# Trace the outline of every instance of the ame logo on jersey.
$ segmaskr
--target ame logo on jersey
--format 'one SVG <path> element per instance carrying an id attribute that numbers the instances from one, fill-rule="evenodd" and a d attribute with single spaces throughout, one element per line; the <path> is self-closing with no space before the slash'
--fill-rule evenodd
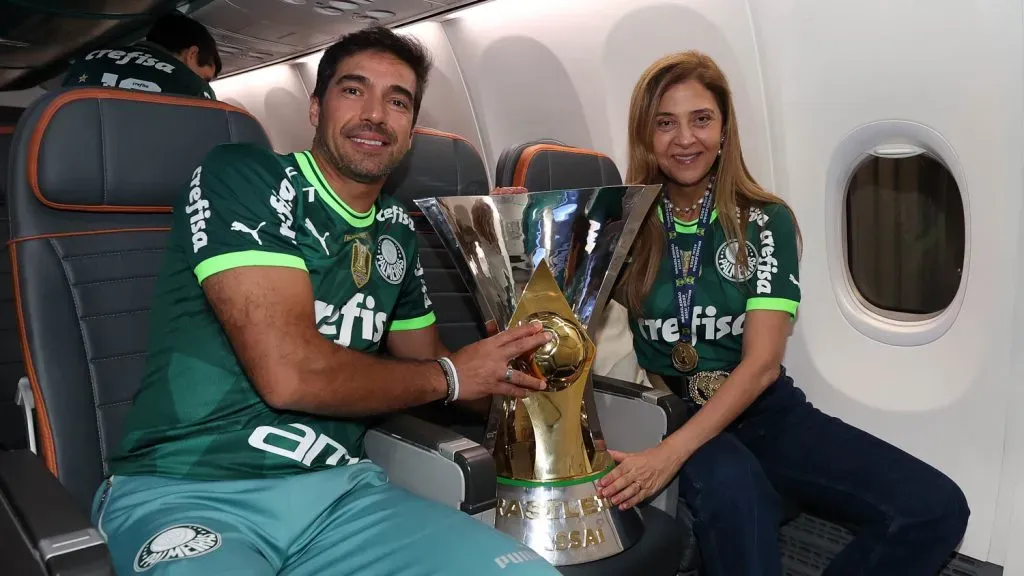
<path id="1" fill-rule="evenodd" d="M 758 257 L 754 245 L 749 241 L 745 241 L 746 259 L 746 264 L 742 269 L 737 260 L 737 251 L 738 241 L 730 240 L 721 244 L 715 253 L 716 267 L 721 275 L 728 280 L 735 282 L 745 282 L 753 276 Z"/>
<path id="2" fill-rule="evenodd" d="M 316 327 L 321 334 L 332 338 L 335 343 L 350 348 L 354 336 L 358 336 L 364 345 L 356 345 L 354 349 L 365 350 L 381 340 L 388 313 L 373 311 L 376 303 L 372 296 L 356 293 L 348 301 L 345 305 L 340 307 L 317 300 L 315 302 Z M 354 325 L 359 321 L 359 329 L 357 332 Z"/>
<path id="3" fill-rule="evenodd" d="M 387 235 L 383 235 L 378 239 L 375 259 L 376 267 L 381 276 L 387 281 L 392 284 L 399 284 L 402 280 L 404 276 L 407 264 L 404 251 L 399 243 L 391 237 Z"/>
<path id="4" fill-rule="evenodd" d="M 192 235 L 191 237 L 193 252 L 196 253 L 208 244 L 208 237 L 205 231 L 207 219 L 211 217 L 210 203 L 202 195 L 200 183 L 201 178 L 202 166 L 198 166 L 194 172 L 190 184 L 190 191 L 188 197 L 188 203 L 185 208 Z"/>
<path id="5" fill-rule="evenodd" d="M 248 439 L 248 444 L 252 447 L 296 461 L 308 467 L 326 450 L 332 450 L 326 458 L 323 463 L 329 466 L 335 466 L 344 458 L 344 465 L 358 463 L 359 459 L 351 456 L 343 445 L 323 434 L 318 434 L 312 428 L 303 424 L 293 423 L 288 426 L 300 431 L 302 435 L 283 429 L 265 425 L 260 426 L 253 430 Z"/>
<path id="6" fill-rule="evenodd" d="M 200 556 L 211 552 L 219 548 L 222 540 L 220 534 L 198 524 L 183 524 L 169 527 L 156 534 L 144 543 L 137 553 L 134 562 L 134 568 L 136 572 L 143 572 L 148 570 L 158 563 Z"/>

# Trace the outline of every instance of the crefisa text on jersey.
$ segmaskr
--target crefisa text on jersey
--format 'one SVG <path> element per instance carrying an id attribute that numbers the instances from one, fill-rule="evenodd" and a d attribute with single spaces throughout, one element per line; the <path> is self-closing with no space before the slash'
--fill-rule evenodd
<path id="1" fill-rule="evenodd" d="M 378 212 L 376 219 L 381 222 L 389 220 L 393 223 L 400 223 L 406 225 L 410 230 L 415 231 L 415 224 L 413 220 L 402 207 L 392 206 Z"/>
<path id="2" fill-rule="evenodd" d="M 202 191 L 200 185 L 202 166 L 198 166 L 194 172 L 190 184 L 190 190 L 188 198 L 189 204 L 187 204 L 185 210 L 189 217 L 189 222 L 192 235 L 191 239 L 194 253 L 197 253 L 199 249 L 207 245 L 208 239 L 205 229 L 207 219 L 211 217 L 210 205 L 208 201 L 202 197 Z"/>
<path id="3" fill-rule="evenodd" d="M 119 50 L 113 50 L 105 49 L 91 52 L 84 58 L 87 60 L 104 57 L 115 60 L 115 64 L 120 65 L 129 64 L 134 58 L 135 64 L 142 66 L 151 67 L 162 72 L 169 73 L 173 72 L 174 68 L 172 64 L 159 60 L 146 53 L 133 51 L 131 52 L 126 52 Z"/>

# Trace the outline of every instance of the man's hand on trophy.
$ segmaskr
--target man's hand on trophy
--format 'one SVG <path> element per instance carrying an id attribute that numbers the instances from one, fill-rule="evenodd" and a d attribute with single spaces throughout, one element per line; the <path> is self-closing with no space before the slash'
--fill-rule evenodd
<path id="1" fill-rule="evenodd" d="M 521 326 L 511 328 L 463 348 L 453 355 L 451 359 L 456 369 L 460 388 L 459 398 L 463 400 L 473 400 L 496 394 L 522 398 L 537 390 L 546 389 L 546 383 L 542 380 L 509 367 L 509 362 L 514 358 L 536 349 L 551 340 L 551 335 L 543 330 L 542 325 L 538 322 L 532 322 Z"/>

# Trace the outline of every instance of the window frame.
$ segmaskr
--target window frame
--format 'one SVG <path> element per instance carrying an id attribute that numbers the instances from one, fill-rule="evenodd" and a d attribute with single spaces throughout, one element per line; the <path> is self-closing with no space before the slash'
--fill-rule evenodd
<path id="1" fill-rule="evenodd" d="M 903 120 L 884 120 L 863 125 L 849 132 L 834 149 L 828 170 L 825 203 L 825 224 L 826 258 L 832 289 L 842 316 L 858 331 L 875 341 L 896 346 L 920 346 L 938 339 L 952 326 L 962 306 L 971 264 L 971 215 L 968 189 L 963 167 L 952 145 L 936 131 L 919 123 Z M 964 216 L 964 259 L 959 285 L 950 303 L 942 310 L 929 314 L 918 314 L 886 310 L 871 304 L 856 287 L 848 259 L 847 201 L 851 179 L 864 162 L 877 155 L 873 151 L 881 148 L 909 147 L 907 154 L 922 153 L 941 164 L 954 178 L 959 192 Z"/>

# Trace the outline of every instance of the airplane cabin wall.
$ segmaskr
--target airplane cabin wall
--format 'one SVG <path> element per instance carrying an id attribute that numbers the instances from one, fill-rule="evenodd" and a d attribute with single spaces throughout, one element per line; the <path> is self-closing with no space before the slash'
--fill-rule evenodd
<path id="1" fill-rule="evenodd" d="M 266 131 L 275 151 L 279 153 L 287 153 L 309 149 L 313 134 L 308 115 L 309 98 L 313 85 L 306 86 L 299 71 L 303 63 L 299 61 L 275 65 L 215 81 L 211 85 L 219 100 L 245 109 L 260 121 Z"/>
<path id="2" fill-rule="evenodd" d="M 1024 27 L 1020 1 L 1003 0 L 983 3 L 860 0 L 856 2 L 709 0 L 493 0 L 441 20 L 403 28 L 429 46 L 438 64 L 425 98 L 420 124 L 461 134 L 479 147 L 491 173 L 503 148 L 544 136 L 608 153 L 625 173 L 627 154 L 626 119 L 632 87 L 644 69 L 661 55 L 694 47 L 710 54 L 726 72 L 733 88 L 745 159 L 756 179 L 791 203 L 803 230 L 801 314 L 787 349 L 786 368 L 817 406 L 912 453 L 952 477 L 965 492 L 973 512 L 961 552 L 992 563 L 1024 566 L 1024 552 L 1010 546 L 1024 535 L 1024 423 L 1010 417 L 1024 407 L 1024 360 L 1013 360 L 1024 326 L 1024 272 L 1020 267 L 1020 237 L 1024 110 Z M 844 235 L 844 199 L 848 174 L 873 146 L 918 145 L 949 167 L 963 200 L 966 234 L 962 284 L 950 307 L 930 320 L 898 320 L 862 305 L 848 278 Z M 311 138 L 304 102 L 315 81 L 316 54 L 286 68 L 297 81 L 280 72 L 259 71 L 214 83 L 219 95 L 244 104 L 267 126 L 276 149 L 304 149 Z M 247 78 L 260 73 L 281 74 L 298 112 L 271 106 L 264 85 Z"/>

